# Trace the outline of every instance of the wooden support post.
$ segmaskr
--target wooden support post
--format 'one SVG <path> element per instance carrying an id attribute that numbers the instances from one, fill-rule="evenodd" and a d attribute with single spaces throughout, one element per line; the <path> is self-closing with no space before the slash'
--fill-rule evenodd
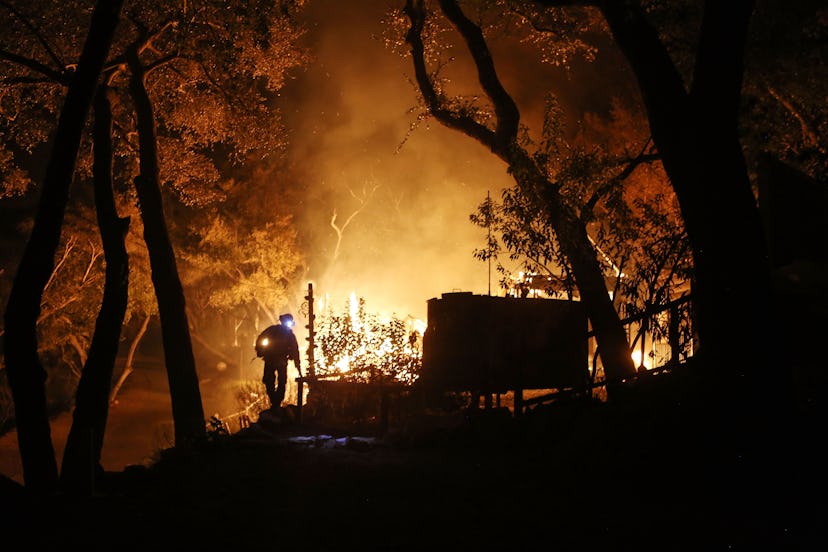
<path id="1" fill-rule="evenodd" d="M 303 396 L 304 392 L 304 378 L 300 376 L 294 380 L 298 383 L 297 398 L 297 422 L 300 423 L 302 422 Z"/>

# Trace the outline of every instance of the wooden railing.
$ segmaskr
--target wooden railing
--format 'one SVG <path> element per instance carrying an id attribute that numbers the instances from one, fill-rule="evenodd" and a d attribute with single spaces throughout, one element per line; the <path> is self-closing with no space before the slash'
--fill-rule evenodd
<path id="1" fill-rule="evenodd" d="M 627 328 L 632 350 L 640 346 L 641 359 L 636 376 L 616 381 L 610 381 L 605 378 L 598 378 L 598 360 L 601 354 L 596 345 L 593 349 L 589 379 L 586 387 L 567 389 L 563 389 L 526 399 L 521 398 L 516 401 L 516 413 L 526 407 L 557 400 L 564 397 L 588 393 L 614 383 L 620 383 L 645 375 L 657 375 L 668 371 L 691 358 L 693 354 L 693 339 L 691 304 L 691 296 L 685 295 L 664 305 L 654 306 L 635 315 L 624 318 L 620 322 Z M 644 365 L 645 349 L 645 341 L 648 336 L 651 340 L 656 337 L 665 337 L 669 348 L 669 358 L 662 364 L 645 369 Z M 589 331 L 586 338 L 595 340 L 595 331 Z M 666 312 L 666 325 L 658 319 L 663 317 Z M 635 325 L 639 326 L 633 333 L 632 329 Z"/>
<path id="2" fill-rule="evenodd" d="M 645 341 L 649 334 L 650 340 L 666 337 L 670 353 L 668 361 L 658 366 L 653 366 L 649 371 L 666 368 L 676 365 L 692 356 L 693 352 L 693 338 L 691 304 L 691 298 L 688 294 L 663 305 L 654 305 L 635 315 L 627 317 L 621 320 L 622 325 L 627 328 L 631 348 L 634 352 L 640 346 L 641 360 L 638 368 L 640 372 L 644 368 L 645 348 Z M 596 346 L 592 361 L 591 379 L 595 381 L 597 360 L 601 353 Z M 586 338 L 595 340 L 595 331 L 589 331 Z M 666 313 L 666 324 L 660 322 L 659 318 L 664 318 L 661 313 Z M 632 328 L 637 322 L 638 327 L 633 336 Z"/>

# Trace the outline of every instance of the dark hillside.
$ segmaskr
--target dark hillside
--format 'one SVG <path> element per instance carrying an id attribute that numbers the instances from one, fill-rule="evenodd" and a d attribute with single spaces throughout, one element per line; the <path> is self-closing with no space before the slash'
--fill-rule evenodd
<path id="1" fill-rule="evenodd" d="M 733 432 L 707 414 L 710 404 L 665 392 L 661 385 L 640 396 L 633 390 L 623 405 L 574 403 L 537 407 L 518 422 L 502 409 L 415 417 L 380 440 L 345 428 L 261 421 L 230 436 L 219 436 L 193 450 L 166 449 L 155 464 L 108 474 L 109 489 L 91 498 L 33 498 L 9 479 L 3 482 L 3 533 L 41 550 L 76 545 L 89 549 L 167 550 L 184 546 L 209 550 L 296 547 L 306 550 L 532 550 L 817 550 L 819 524 L 825 520 L 824 457 L 814 436 L 816 417 L 803 412 L 774 443 L 755 441 L 745 426 Z"/>

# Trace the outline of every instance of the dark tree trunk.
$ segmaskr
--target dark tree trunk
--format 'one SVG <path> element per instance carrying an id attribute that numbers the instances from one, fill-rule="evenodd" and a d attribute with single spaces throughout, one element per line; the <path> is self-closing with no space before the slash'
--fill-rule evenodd
<path id="1" fill-rule="evenodd" d="M 117 213 L 112 184 L 112 128 L 111 91 L 102 85 L 97 94 L 94 106 L 94 153 L 93 174 L 97 216 L 104 249 L 106 268 L 103 298 L 89 352 L 78 386 L 72 424 L 64 453 L 61 474 L 61 485 L 64 490 L 71 493 L 93 493 L 102 470 L 100 460 L 108 412 L 110 390 L 121 330 L 127 307 L 129 266 L 125 240 L 130 218 L 120 218 Z"/>
<path id="2" fill-rule="evenodd" d="M 138 52 L 133 49 L 127 54 L 131 72 L 130 91 L 135 105 L 139 142 L 140 174 L 134 179 L 141 215 L 144 225 L 144 237 L 150 258 L 151 276 L 158 303 L 166 365 L 171 396 L 176 445 L 186 445 L 198 440 L 206 434 L 206 427 L 185 306 L 185 298 L 177 269 L 175 256 L 169 237 L 163 210 L 159 172 L 156 131 L 153 109 L 145 84 L 146 73 L 138 57 Z"/>
<path id="3" fill-rule="evenodd" d="M 735 0 L 731 2 L 707 2 L 701 30 L 692 89 L 687 92 L 677 71 L 654 30 L 639 11 L 621 3 L 603 2 L 602 9 L 616 41 L 628 60 L 638 80 L 654 140 L 680 204 L 694 259 L 694 307 L 700 346 L 699 355 L 704 357 L 706 365 L 714 367 L 725 392 L 747 391 L 746 384 L 762 395 L 768 392 L 775 354 L 770 336 L 772 304 L 770 271 L 764 234 L 738 137 L 738 112 L 743 72 L 743 52 L 753 1 Z"/>
<path id="4" fill-rule="evenodd" d="M 563 199 L 555 185 L 547 180 L 534 166 L 533 162 L 525 152 L 518 153 L 514 151 L 503 159 L 512 167 L 528 167 L 513 172 L 519 185 L 536 196 L 545 207 L 543 215 L 547 217 L 554 229 L 564 255 L 569 262 L 581 300 L 594 332 L 606 379 L 611 382 L 609 389 L 611 398 L 616 385 L 620 381 L 634 376 L 636 372 L 626 333 L 610 296 L 603 271 L 598 261 L 598 255 L 590 240 L 585 226 Z M 534 177 L 519 178 L 534 172 Z"/>
<path id="5" fill-rule="evenodd" d="M 46 173 L 34 226 L 16 274 L 5 312 L 5 363 L 14 402 L 17 431 L 25 486 L 37 492 L 50 493 L 58 488 L 58 472 L 46 406 L 45 386 L 46 374 L 38 356 L 36 328 L 44 289 L 54 269 L 54 256 L 59 244 L 65 209 L 85 120 L 92 102 L 101 70 L 109 52 L 124 0 L 99 0 L 93 12 L 89 32 L 73 79 L 62 108 Z"/>

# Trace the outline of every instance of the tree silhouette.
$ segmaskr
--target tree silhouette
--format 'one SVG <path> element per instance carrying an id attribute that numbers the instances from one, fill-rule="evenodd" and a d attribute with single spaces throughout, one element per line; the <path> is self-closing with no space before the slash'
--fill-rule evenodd
<path id="1" fill-rule="evenodd" d="M 147 75 L 161 64 L 155 63 L 147 67 L 141 62 L 139 50 L 150 46 L 151 40 L 146 36 L 140 47 L 136 44 L 129 49 L 126 58 L 131 73 L 129 87 L 135 107 L 139 144 L 140 171 L 134 180 L 138 198 L 139 207 L 144 225 L 144 236 L 149 253 L 152 278 L 159 307 L 165 358 L 172 402 L 176 444 L 187 446 L 203 437 L 206 432 L 205 421 L 186 313 L 184 294 L 177 268 L 174 251 L 170 241 L 163 209 L 154 111 L 146 86 Z"/>
<path id="2" fill-rule="evenodd" d="M 112 129 L 111 90 L 103 83 L 99 88 L 94 104 L 94 136 L 95 142 L 94 179 L 96 211 L 106 260 L 104 292 L 86 362 L 77 388 L 73 421 L 67 440 L 60 472 L 61 486 L 65 491 L 90 493 L 98 488 L 97 479 L 103 471 L 100 461 L 108 413 L 110 389 L 120 335 L 128 303 L 129 262 L 125 242 L 130 219 L 118 217 L 112 185 Z"/>
<path id="3" fill-rule="evenodd" d="M 57 487 L 58 473 L 45 405 L 45 372 L 38 357 L 36 329 L 43 289 L 52 273 L 54 255 L 58 246 L 63 217 L 85 120 L 91 105 L 100 74 L 110 49 L 122 6 L 121 0 L 100 0 L 95 6 L 87 38 L 63 106 L 45 176 L 36 221 L 19 266 L 5 312 L 5 360 L 15 404 L 18 438 L 26 486 L 37 492 L 53 492 Z"/>
<path id="4" fill-rule="evenodd" d="M 294 2 L 256 2 L 226 10 L 224 5 L 201 3 L 134 5 L 125 11 L 128 23 L 119 33 L 108 64 L 103 67 L 115 96 L 113 134 L 115 140 L 117 184 L 134 176 L 140 210 L 132 229 L 145 230 L 159 306 L 163 308 L 162 321 L 177 439 L 188 443 L 204 434 L 205 428 L 183 294 L 162 203 L 173 199 L 188 205 L 217 205 L 226 198 L 227 188 L 239 184 L 226 174 L 243 163 L 281 151 L 284 141 L 280 120 L 271 103 L 288 70 L 307 61 L 296 45 L 298 31 L 292 21 Z M 55 92 L 68 84 L 72 71 L 55 52 L 45 34 L 10 3 L 3 2 L 23 22 L 14 28 L 23 43 L 35 41 L 46 54 L 46 62 L 0 48 L 5 67 L 17 66 L 23 69 L 4 81 L 4 90 L 13 98 L 20 115 L 33 116 L 28 127 L 23 116 L 5 120 L 4 146 L 28 150 L 46 139 Z M 76 28 L 83 20 L 81 8 L 38 5 L 25 8 L 50 14 L 42 20 L 68 24 L 65 28 Z M 16 192 L 26 185 L 25 176 L 15 168 L 6 148 L 0 154 L 4 172 L 11 176 L 6 192 Z M 55 34 L 67 52 L 73 50 L 72 34 L 63 29 Z M 135 201 L 134 192 L 120 189 L 119 200 Z M 174 192 L 163 199 L 163 187 Z"/>
<path id="5" fill-rule="evenodd" d="M 728 393 L 749 383 L 750 395 L 770 393 L 778 370 L 771 331 L 773 326 L 770 275 L 764 233 L 739 139 L 739 115 L 748 27 L 755 4 L 751 0 L 723 3 L 703 2 L 689 75 L 683 72 L 640 2 L 576 2 L 540 0 L 536 4 L 552 7 L 589 4 L 599 8 L 617 45 L 629 63 L 641 92 L 654 142 L 677 197 L 692 250 L 694 270 L 693 291 L 695 316 L 701 355 L 707 357 Z M 732 323 L 734 312 L 740 317 L 738 323 Z"/>
<path id="6" fill-rule="evenodd" d="M 444 125 L 464 133 L 488 147 L 494 154 L 506 162 L 515 181 L 527 195 L 533 196 L 544 209 L 541 214 L 554 229 L 563 254 L 571 266 L 584 306 L 592 325 L 601 354 L 605 373 L 609 379 L 616 381 L 633 375 L 635 371 L 625 333 L 608 292 L 602 270 L 584 224 L 560 193 L 560 185 L 549 180 L 544 165 L 519 143 L 520 114 L 514 101 L 500 82 L 487 44 L 481 29 L 464 14 L 455 1 L 440 1 L 440 8 L 461 35 L 475 63 L 480 84 L 493 107 L 493 115 L 461 100 L 448 98 L 435 83 L 426 66 L 426 53 L 423 34 L 426 30 L 427 12 L 424 3 L 411 0 L 406 3 L 405 13 L 411 24 L 405 39 L 410 46 L 417 83 L 429 113 Z M 491 116 L 495 128 L 486 124 Z"/>

